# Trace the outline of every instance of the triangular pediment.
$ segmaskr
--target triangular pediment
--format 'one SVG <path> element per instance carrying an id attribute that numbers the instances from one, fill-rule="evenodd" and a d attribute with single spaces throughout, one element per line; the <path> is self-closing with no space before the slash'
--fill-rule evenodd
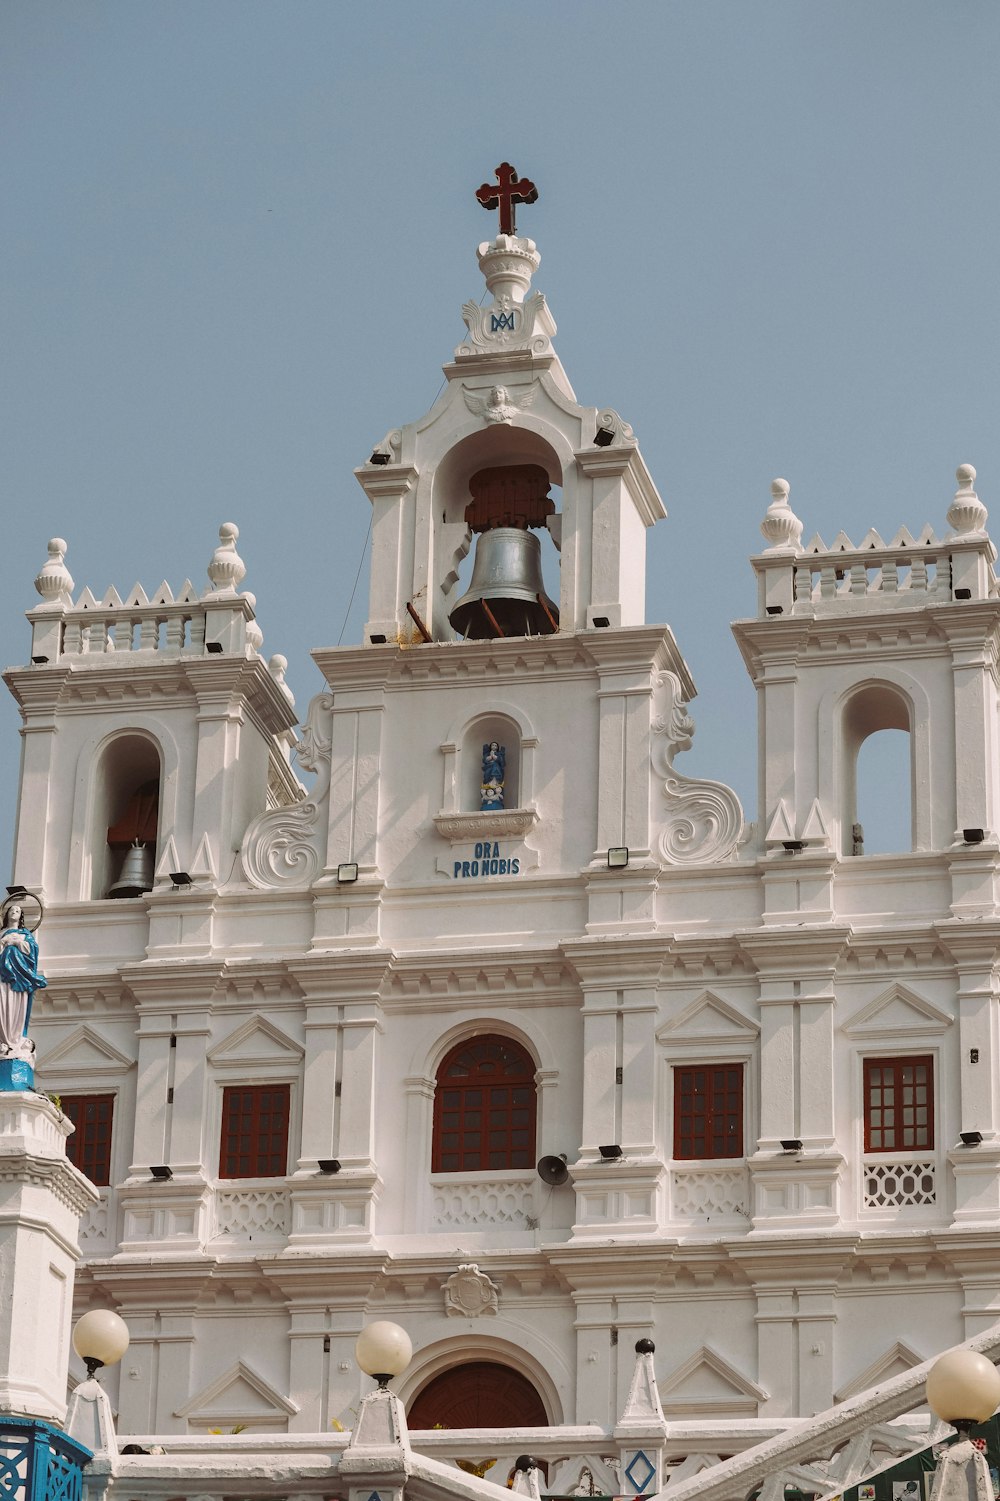
<path id="1" fill-rule="evenodd" d="M 175 1411 L 174 1416 L 195 1424 L 228 1427 L 241 1423 L 272 1426 L 284 1425 L 289 1417 L 299 1411 L 299 1405 L 274 1388 L 242 1360 L 238 1360 L 211 1383 L 193 1396 L 185 1405 Z"/>
<path id="2" fill-rule="evenodd" d="M 712 992 L 705 991 L 676 1016 L 664 1024 L 656 1034 L 658 1041 L 680 1042 L 687 1041 L 725 1041 L 751 1043 L 757 1039 L 760 1029 L 727 1002 Z"/>
<path id="3" fill-rule="evenodd" d="M 900 1375 L 922 1363 L 925 1357 L 917 1353 L 908 1345 L 898 1340 L 874 1362 L 858 1373 L 834 1394 L 834 1401 L 839 1403 L 857 1395 L 887 1380 Z"/>
<path id="4" fill-rule="evenodd" d="M 98 1032 L 86 1024 L 81 1024 L 52 1051 L 47 1051 L 38 1070 L 46 1075 L 63 1071 L 90 1076 L 119 1075 L 133 1066 L 133 1060 L 119 1050 Z"/>
<path id="5" fill-rule="evenodd" d="M 854 1016 L 842 1027 L 847 1036 L 865 1038 L 895 1038 L 920 1037 L 943 1032 L 952 1025 L 952 1018 L 930 1002 L 899 982 L 895 982 Z"/>
<path id="6" fill-rule="evenodd" d="M 304 1052 L 303 1048 L 262 1015 L 257 1015 L 246 1021 L 218 1043 L 208 1054 L 209 1061 L 216 1066 L 241 1066 L 249 1064 L 299 1064 Z"/>
<path id="7" fill-rule="evenodd" d="M 763 1388 L 739 1371 L 708 1345 L 704 1345 L 660 1384 L 659 1391 L 665 1416 L 711 1414 L 724 1412 L 730 1415 L 747 1414 L 756 1415 L 759 1403 L 767 1400 L 768 1394 Z"/>

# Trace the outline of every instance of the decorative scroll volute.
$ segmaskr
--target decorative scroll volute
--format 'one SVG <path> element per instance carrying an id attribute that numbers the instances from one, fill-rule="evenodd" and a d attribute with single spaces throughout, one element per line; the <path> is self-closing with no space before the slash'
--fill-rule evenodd
<path id="1" fill-rule="evenodd" d="M 317 774 L 317 781 L 310 794 L 299 803 L 266 812 L 252 822 L 244 840 L 242 858 L 244 873 L 251 884 L 261 889 L 306 888 L 312 884 L 325 866 L 325 836 L 331 767 L 331 739 L 330 716 L 333 700 L 330 694 L 319 694 L 312 701 L 296 754 L 303 769 Z"/>
<path id="2" fill-rule="evenodd" d="M 735 792 L 724 784 L 706 779 L 688 778 L 675 770 L 673 763 L 676 754 L 691 747 L 695 726 L 681 695 L 681 684 L 675 674 L 667 672 L 658 677 L 657 688 L 668 696 L 664 710 L 653 719 L 651 757 L 654 770 L 664 778 L 663 791 L 667 810 L 658 842 L 658 851 L 665 863 L 673 865 L 713 864 L 732 859 L 740 843 L 744 825 L 742 806 Z"/>

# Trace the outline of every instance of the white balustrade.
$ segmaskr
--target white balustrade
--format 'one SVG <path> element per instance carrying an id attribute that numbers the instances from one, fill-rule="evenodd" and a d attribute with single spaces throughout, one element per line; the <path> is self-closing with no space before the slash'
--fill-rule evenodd
<path id="1" fill-rule="evenodd" d="M 538 1180 L 534 1173 L 506 1174 L 437 1174 L 432 1183 L 434 1228 L 469 1227 L 504 1227 L 514 1229 L 534 1228 L 536 1224 L 535 1187 Z"/>
<path id="2" fill-rule="evenodd" d="M 286 1188 L 269 1188 L 223 1189 L 216 1189 L 214 1200 L 214 1238 L 229 1240 L 279 1239 L 288 1235 L 290 1222 L 289 1198 Z"/>
<path id="3" fill-rule="evenodd" d="M 876 1210 L 933 1206 L 937 1203 L 935 1160 L 922 1157 L 897 1157 L 889 1158 L 873 1156 L 865 1159 L 863 1166 L 862 1202 L 865 1209 Z"/>
<path id="4" fill-rule="evenodd" d="M 750 1187 L 748 1169 L 741 1165 L 733 1168 L 673 1167 L 670 1177 L 670 1218 L 675 1223 L 704 1224 L 721 1220 L 750 1220 Z"/>

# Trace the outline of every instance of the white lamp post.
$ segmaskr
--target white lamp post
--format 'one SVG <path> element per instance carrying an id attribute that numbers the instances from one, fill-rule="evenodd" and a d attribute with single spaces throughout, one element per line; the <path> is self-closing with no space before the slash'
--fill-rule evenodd
<path id="1" fill-rule="evenodd" d="M 380 1389 L 386 1390 L 392 1377 L 400 1375 L 408 1366 L 412 1357 L 412 1343 L 404 1328 L 390 1321 L 376 1321 L 363 1328 L 357 1339 L 355 1347 L 355 1357 L 360 1368 L 377 1381 Z"/>
<path id="2" fill-rule="evenodd" d="M 66 1429 L 70 1435 L 91 1450 L 94 1455 L 113 1459 L 118 1451 L 112 1411 L 107 1395 L 96 1378 L 96 1371 L 103 1366 L 116 1364 L 129 1346 L 129 1331 L 123 1320 L 110 1309 L 94 1309 L 82 1316 L 73 1330 L 73 1347 L 87 1366 L 87 1378 L 74 1389 L 67 1412 Z"/>
<path id="3" fill-rule="evenodd" d="M 938 1417 L 954 1426 L 959 1431 L 959 1441 L 948 1448 L 938 1461 L 930 1501 L 993 1501 L 993 1490 L 986 1458 L 969 1438 L 969 1429 L 974 1423 L 986 1421 L 1000 1404 L 1000 1373 L 988 1358 L 971 1350 L 959 1348 L 945 1353 L 932 1366 L 926 1381 L 927 1402 Z"/>

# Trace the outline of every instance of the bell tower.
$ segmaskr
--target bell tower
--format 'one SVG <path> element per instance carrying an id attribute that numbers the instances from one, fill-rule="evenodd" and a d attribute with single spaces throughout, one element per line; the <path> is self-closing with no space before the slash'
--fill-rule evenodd
<path id="1" fill-rule="evenodd" d="M 646 529 L 667 514 L 627 424 L 614 412 L 580 406 L 552 344 L 556 326 L 543 295 L 530 289 L 541 259 L 534 242 L 514 233 L 514 203 L 534 203 L 538 190 L 503 162 L 495 184 L 484 184 L 475 195 L 484 207 L 500 209 L 500 233 L 476 252 L 490 299 L 482 306 L 471 300 L 462 309 L 468 335 L 444 370 L 447 389 L 423 420 L 390 432 L 356 473 L 374 508 L 369 616 L 364 639 L 375 645 L 419 637 L 424 640 L 489 639 L 644 624 Z M 559 600 L 548 598 L 542 580 L 545 552 L 559 563 Z M 475 545 L 470 588 L 458 597 L 458 568 Z"/>

